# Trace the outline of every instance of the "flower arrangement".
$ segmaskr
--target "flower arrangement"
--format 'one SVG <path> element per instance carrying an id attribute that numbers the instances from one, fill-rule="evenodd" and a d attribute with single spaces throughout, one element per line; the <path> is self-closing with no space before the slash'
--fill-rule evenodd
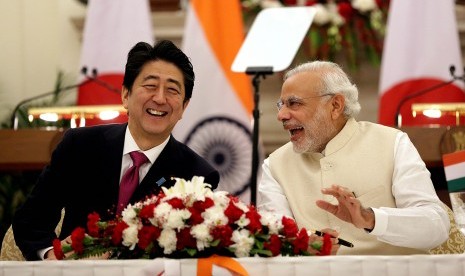
<path id="1" fill-rule="evenodd" d="M 242 6 L 245 15 L 254 14 L 264 8 L 286 6 L 313 6 L 317 10 L 312 24 L 309 31 L 300 48 L 299 55 L 306 59 L 335 60 L 338 53 L 342 53 L 345 57 L 350 68 L 356 70 L 360 59 L 360 53 L 364 52 L 366 56 L 372 64 L 379 65 L 381 56 L 386 23 L 390 0 L 242 0 Z"/>
<path id="2" fill-rule="evenodd" d="M 311 241 L 309 234 L 305 228 L 299 230 L 294 220 L 286 217 L 279 217 L 269 212 L 260 212 L 253 206 L 248 206 L 226 192 L 220 191 L 214 192 L 210 189 L 211 185 L 203 182 L 204 177 L 193 177 L 191 181 L 177 178 L 174 186 L 142 201 L 126 207 L 121 216 L 112 221 L 101 221 L 98 213 L 93 213 L 88 216 L 87 230 L 81 227 L 76 228 L 71 235 L 71 244 L 62 244 L 57 238 L 54 242 L 54 252 L 58 259 L 64 259 L 66 253 L 71 252 L 66 258 L 76 259 L 100 255 L 111 252 L 111 258 L 125 259 L 166 257 L 173 258 L 190 258 L 207 257 L 214 254 L 222 256 L 237 257 L 261 256 L 266 257 L 282 255 L 290 256 L 305 255 L 329 255 L 331 250 L 330 235 L 325 235 L 322 240 Z M 313 249 L 311 254 L 309 247 Z"/>

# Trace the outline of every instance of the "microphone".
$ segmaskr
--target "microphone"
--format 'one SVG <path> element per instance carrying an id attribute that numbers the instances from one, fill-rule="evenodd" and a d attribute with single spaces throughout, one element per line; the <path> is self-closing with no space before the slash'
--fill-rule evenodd
<path id="1" fill-rule="evenodd" d="M 456 69 L 454 65 L 451 65 L 449 68 L 450 76 L 451 74 L 452 79 L 440 83 L 424 89 L 413 93 L 408 95 L 401 100 L 397 106 L 394 121 L 396 127 L 400 127 L 401 125 L 400 120 L 401 122 L 401 116 L 400 111 L 405 102 L 413 98 L 420 96 L 437 89 L 448 85 L 452 83 L 457 80 L 461 80 L 465 81 L 465 75 L 459 76 L 455 75 L 455 71 Z M 464 70 L 465 72 L 465 67 Z"/>
<path id="2" fill-rule="evenodd" d="M 112 92 L 114 92 L 118 94 L 119 96 L 121 93 L 121 91 L 110 84 L 106 82 L 101 80 L 97 77 L 98 73 L 97 69 L 95 68 L 92 69 L 91 75 L 88 74 L 88 70 L 87 66 L 83 66 L 81 69 L 81 74 L 83 74 L 87 79 L 92 81 L 103 87 Z"/>

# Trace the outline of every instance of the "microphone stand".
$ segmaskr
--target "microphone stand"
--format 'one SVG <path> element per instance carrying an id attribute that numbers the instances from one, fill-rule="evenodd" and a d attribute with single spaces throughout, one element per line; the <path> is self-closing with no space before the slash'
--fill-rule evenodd
<path id="1" fill-rule="evenodd" d="M 266 79 L 266 75 L 269 75 L 273 73 L 272 67 L 248 67 L 246 70 L 246 74 L 250 75 L 254 75 L 252 82 L 254 87 L 254 102 L 253 117 L 254 121 L 253 130 L 252 158 L 252 166 L 250 186 L 251 186 L 251 204 L 256 205 L 257 181 L 258 165 L 259 159 L 258 148 L 259 126 L 259 121 L 260 113 L 258 108 L 259 106 L 259 92 L 260 78 Z"/>
<path id="2" fill-rule="evenodd" d="M 451 80 L 440 83 L 427 88 L 408 95 L 408 96 L 404 97 L 397 106 L 394 121 L 396 127 L 401 127 L 401 116 L 400 111 L 405 102 L 411 99 L 425 94 L 429 92 L 448 85 L 452 83 L 456 80 L 464 80 L 465 82 L 465 75 L 460 76 L 456 76 L 455 73 L 455 66 L 452 64 L 449 68 L 450 73 L 452 77 L 452 79 Z"/>

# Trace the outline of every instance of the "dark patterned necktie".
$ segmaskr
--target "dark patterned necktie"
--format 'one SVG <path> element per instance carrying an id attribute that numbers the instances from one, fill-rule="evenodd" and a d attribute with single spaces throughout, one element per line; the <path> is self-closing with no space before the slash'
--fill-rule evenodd
<path id="1" fill-rule="evenodd" d="M 132 195 L 139 184 L 139 168 L 145 163 L 149 161 L 145 154 L 137 151 L 134 151 L 129 153 L 132 160 L 133 160 L 133 164 L 126 172 L 123 176 L 121 180 L 119 192 L 119 196 L 117 208 L 117 215 L 121 214 L 122 210 L 127 206 Z"/>

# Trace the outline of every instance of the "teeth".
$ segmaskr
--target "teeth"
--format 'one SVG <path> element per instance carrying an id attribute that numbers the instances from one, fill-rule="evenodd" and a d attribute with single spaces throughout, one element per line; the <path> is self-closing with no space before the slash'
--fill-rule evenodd
<path id="1" fill-rule="evenodd" d="M 152 109 L 148 109 L 148 111 L 147 109 L 148 113 L 153 114 L 151 115 L 161 116 L 167 113 L 165 112 L 163 112 Z"/>

